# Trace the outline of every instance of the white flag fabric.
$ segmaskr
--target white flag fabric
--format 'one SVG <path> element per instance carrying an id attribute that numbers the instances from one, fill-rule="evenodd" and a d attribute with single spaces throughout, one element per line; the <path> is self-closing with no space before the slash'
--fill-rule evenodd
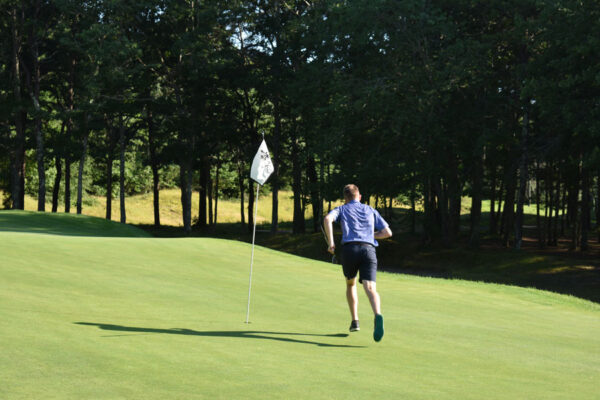
<path id="1" fill-rule="evenodd" d="M 252 163 L 250 176 L 254 180 L 261 185 L 263 185 L 272 173 L 274 169 L 269 153 L 267 146 L 265 141 L 263 140 L 254 158 Z"/>

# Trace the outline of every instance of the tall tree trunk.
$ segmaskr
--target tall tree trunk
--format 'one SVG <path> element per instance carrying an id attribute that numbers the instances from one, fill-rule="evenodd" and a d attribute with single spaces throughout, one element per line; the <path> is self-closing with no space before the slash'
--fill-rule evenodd
<path id="1" fill-rule="evenodd" d="M 107 153 L 106 176 L 107 180 L 106 195 L 106 213 L 105 218 L 111 221 L 112 217 L 112 207 L 113 173 L 114 155 L 115 137 L 116 139 L 115 129 L 110 120 L 105 115 L 106 131 Z"/>
<path id="2" fill-rule="evenodd" d="M 211 168 L 210 163 L 207 168 L 207 191 L 208 213 L 208 222 L 211 227 L 214 223 L 213 218 L 214 218 L 213 211 L 213 182 L 211 174 Z"/>
<path id="3" fill-rule="evenodd" d="M 552 222 L 553 226 L 552 242 L 552 246 L 558 246 L 559 230 L 558 231 L 559 224 L 564 218 L 564 210 L 561 217 L 560 213 L 562 208 L 561 204 L 565 204 L 566 198 L 568 198 L 564 195 L 564 191 L 562 198 L 560 193 L 561 189 L 561 184 L 562 176 L 559 169 L 556 173 L 555 178 L 556 182 L 555 187 L 555 192 L 553 198 L 555 203 L 551 206 L 554 208 L 554 218 Z M 565 183 L 564 187 L 565 191 L 568 185 Z M 562 235 L 563 233 L 559 234 Z"/>
<path id="4" fill-rule="evenodd" d="M 495 233 L 495 227 L 493 226 L 495 217 L 495 208 L 496 196 L 497 174 L 497 170 L 495 166 L 491 169 L 490 196 L 489 226 L 490 233 Z"/>
<path id="5" fill-rule="evenodd" d="M 539 176 L 540 172 L 539 161 L 536 161 L 535 176 L 536 189 L 535 190 L 536 212 L 536 226 L 538 241 L 538 245 L 541 249 L 545 247 L 545 237 L 543 228 L 543 224 L 540 213 L 541 200 L 540 191 L 540 181 Z"/>
<path id="6" fill-rule="evenodd" d="M 42 130 L 42 120 L 40 102 L 40 81 L 41 75 L 39 57 L 39 44 L 37 31 L 33 25 L 29 31 L 29 43 L 31 68 L 25 68 L 26 78 L 27 83 L 34 110 L 34 125 L 36 145 L 36 155 L 38 178 L 38 211 L 45 211 L 46 195 L 46 181 L 44 160 L 45 156 L 44 136 Z M 41 4 L 40 0 L 32 2 L 30 11 L 31 13 L 30 17 L 34 21 L 39 19 Z"/>
<path id="7" fill-rule="evenodd" d="M 437 205 L 437 210 L 439 218 L 439 225 L 444 243 L 448 245 L 450 241 L 449 234 L 449 223 L 448 200 L 446 186 L 441 177 L 437 177 L 435 180 L 435 188 L 438 200 Z"/>
<path id="8" fill-rule="evenodd" d="M 459 236 L 460 226 L 461 200 L 462 188 L 459 177 L 458 166 L 458 160 L 453 155 L 450 159 L 450 165 L 446 188 L 448 203 L 448 233 L 447 238 L 450 245 Z"/>
<path id="9" fill-rule="evenodd" d="M 193 178 L 192 164 L 188 157 L 185 156 L 180 162 L 180 185 L 181 193 L 182 215 L 184 230 L 187 235 L 191 232 L 192 208 L 192 176 Z"/>
<path id="10" fill-rule="evenodd" d="M 414 173 L 413 176 L 413 182 L 410 194 L 411 211 L 410 212 L 410 233 L 415 235 L 416 231 L 416 183 Z"/>
<path id="11" fill-rule="evenodd" d="M 561 228 L 560 231 L 560 235 L 563 236 L 565 235 L 566 212 L 567 202 L 567 183 L 564 183 L 562 191 L 562 196 L 559 200 L 558 197 L 556 202 L 557 212 L 557 216 L 559 211 L 561 211 L 560 224 Z M 560 181 L 558 181 L 557 196 L 559 196 L 558 192 L 560 187 Z M 558 221 L 554 229 L 557 231 Z M 555 233 L 555 238 L 557 237 L 557 233 Z"/>
<path id="12" fill-rule="evenodd" d="M 45 211 L 46 195 L 46 180 L 44 160 L 44 141 L 43 136 L 41 130 L 41 120 L 36 120 L 36 144 L 37 148 L 36 155 L 37 160 L 38 180 L 38 211 Z"/>
<path id="13" fill-rule="evenodd" d="M 555 206 L 556 202 L 554 197 L 558 195 L 558 188 L 556 191 L 554 190 L 555 184 L 559 184 L 554 180 L 553 168 L 551 165 L 547 165 L 546 170 L 546 206 L 548 210 L 547 212 L 546 227 L 547 235 L 546 242 L 548 246 L 553 246 L 553 236 L 555 233 L 553 227 L 554 227 L 553 212 L 556 210 Z"/>
<path id="14" fill-rule="evenodd" d="M 41 108 L 39 100 L 40 94 L 40 80 L 41 76 L 40 72 L 39 53 L 38 40 L 34 33 L 35 29 L 32 29 L 31 50 L 33 77 L 30 77 L 32 90 L 30 92 L 35 112 L 34 122 L 36 143 L 36 155 L 38 178 L 38 211 L 45 211 L 46 195 L 46 181 L 44 160 L 45 156 L 44 136 L 42 130 Z M 40 2 L 37 0 L 34 13 L 35 17 L 39 14 Z"/>
<path id="15" fill-rule="evenodd" d="M 514 228 L 515 230 L 515 242 L 514 246 L 517 251 L 521 249 L 522 242 L 524 214 L 524 203 L 525 199 L 527 182 L 529 181 L 528 168 L 528 134 L 529 116 L 526 106 L 524 109 L 521 143 L 521 152 L 519 166 L 519 189 L 517 193 L 517 208 Z"/>
<path id="16" fill-rule="evenodd" d="M 119 183 L 120 217 L 120 222 L 124 224 L 126 221 L 125 194 L 125 151 L 126 147 L 125 126 L 122 114 L 119 117 L 119 137 L 120 165 Z"/>
<path id="17" fill-rule="evenodd" d="M 471 231 L 469 245 L 473 248 L 478 248 L 480 243 L 480 226 L 482 205 L 483 181 L 483 158 L 482 149 L 478 149 L 473 165 L 472 180 L 472 193 L 471 218 Z"/>
<path id="18" fill-rule="evenodd" d="M 84 116 L 85 123 L 84 128 L 82 148 L 82 153 L 80 159 L 78 171 L 77 194 L 77 201 L 76 206 L 77 210 L 77 214 L 82 214 L 82 207 L 83 175 L 86 158 L 88 147 L 88 142 L 89 132 L 87 128 L 87 121 L 88 115 Z"/>
<path id="19" fill-rule="evenodd" d="M 319 223 L 320 225 L 323 220 L 324 216 L 324 205 L 325 199 L 324 200 L 325 177 L 324 156 L 321 154 L 320 158 L 319 167 L 319 191 L 321 194 L 320 199 L 320 203 L 319 207 L 321 213 L 319 217 Z"/>
<path id="20" fill-rule="evenodd" d="M 67 97 L 68 110 L 69 114 L 67 124 L 67 142 L 71 140 L 74 126 L 73 121 L 74 101 L 75 79 L 75 72 L 76 60 L 74 56 L 71 61 L 69 77 L 69 87 Z M 70 152 L 68 150 L 65 157 L 65 212 L 70 214 L 71 202 L 71 163 L 72 161 Z"/>
<path id="21" fill-rule="evenodd" d="M 322 218 L 321 204 L 322 204 L 319 191 L 319 185 L 316 168 L 314 157 L 313 155 L 310 155 L 308 159 L 307 172 L 308 177 L 310 186 L 311 196 L 311 202 L 313 214 L 313 230 L 315 233 L 320 231 L 321 222 Z"/>
<path id="22" fill-rule="evenodd" d="M 153 114 L 151 110 L 147 109 L 147 119 L 146 119 L 148 130 L 149 142 L 149 156 L 153 179 L 153 199 L 154 221 L 154 227 L 160 227 L 160 201 L 159 197 L 160 191 L 159 162 L 157 155 L 157 150 L 154 125 Z"/>
<path id="23" fill-rule="evenodd" d="M 428 243 L 432 241 L 436 224 L 435 223 L 435 194 L 433 188 L 433 184 L 431 174 L 430 172 L 427 172 L 424 181 L 424 205 L 423 242 Z"/>
<path id="24" fill-rule="evenodd" d="M 296 136 L 294 132 L 294 136 L 292 139 L 292 176 L 293 202 L 293 234 L 305 233 L 304 210 L 302 206 L 302 174 L 299 156 L 299 150 Z"/>
<path id="25" fill-rule="evenodd" d="M 497 198 L 497 209 L 494 214 L 490 227 L 490 231 L 493 235 L 498 233 L 498 221 L 501 220 L 503 214 L 502 212 L 503 208 L 503 203 L 502 199 L 505 189 L 504 187 L 505 183 L 501 178 Z"/>
<path id="26" fill-rule="evenodd" d="M 596 181 L 597 186 L 596 193 L 596 204 L 595 208 L 596 222 L 596 230 L 598 235 L 597 240 L 600 244 L 600 172 L 599 170 Z"/>
<path id="27" fill-rule="evenodd" d="M 590 207 L 590 191 L 589 172 L 587 168 L 583 163 L 583 155 L 582 157 L 582 165 L 581 170 L 582 182 L 581 187 L 582 185 L 581 216 L 581 220 L 580 224 L 581 228 L 581 238 L 580 247 L 581 251 L 587 251 L 589 248 L 588 237 L 588 233 L 591 227 L 590 216 L 591 218 Z"/>
<path id="28" fill-rule="evenodd" d="M 580 176 L 579 169 L 576 173 L 576 179 L 572 179 L 571 184 L 569 191 L 569 203 L 568 218 L 570 223 L 571 235 L 571 241 L 569 246 L 569 250 L 574 251 L 578 247 L 579 241 L 579 222 L 578 218 L 579 214 L 579 207 L 578 203 L 580 183 Z"/>
<path id="29" fill-rule="evenodd" d="M 503 223 L 504 231 L 502 239 L 503 246 L 508 247 L 509 245 L 511 229 L 514 223 L 514 206 L 516 186 L 516 166 L 511 166 L 507 168 L 506 187 L 506 194 L 503 213 Z M 514 163 L 509 161 L 509 165 Z"/>
<path id="30" fill-rule="evenodd" d="M 245 225 L 245 216 L 244 197 L 245 189 L 244 185 L 243 168 L 240 161 L 239 163 L 238 161 L 238 181 L 240 193 L 240 206 L 241 222 L 242 226 Z"/>
<path id="31" fill-rule="evenodd" d="M 16 136 L 14 142 L 13 153 L 11 159 L 12 163 L 11 174 L 11 196 L 13 209 L 24 209 L 24 187 L 25 165 L 25 133 L 26 111 L 21 107 L 22 102 L 21 89 L 22 91 L 20 54 L 22 44 L 21 41 L 22 37 L 19 28 L 22 27 L 22 23 L 24 18 L 22 9 L 18 11 L 16 6 L 11 10 L 12 34 L 13 43 L 12 50 L 12 80 L 14 104 L 18 106 L 14 116 Z"/>
<path id="32" fill-rule="evenodd" d="M 56 170 L 56 174 L 53 187 L 52 206 L 52 212 L 55 213 L 58 211 L 58 200 L 59 196 L 60 184 L 62 176 L 62 162 L 59 156 L 56 156 L 55 159 Z"/>
<path id="33" fill-rule="evenodd" d="M 89 115 L 85 112 L 84 119 L 83 133 L 82 148 L 82 153 L 80 159 L 78 171 L 77 194 L 77 200 L 76 204 L 77 210 L 77 214 L 82 214 L 83 176 L 88 147 L 89 129 L 88 131 Z"/>
<path id="34" fill-rule="evenodd" d="M 576 224 L 578 212 L 577 210 L 578 206 L 579 190 L 579 171 L 577 166 L 577 172 L 573 174 L 578 177 L 572 176 L 569 177 L 569 181 L 567 199 L 567 227 L 570 228 Z"/>
<path id="35" fill-rule="evenodd" d="M 220 167 L 221 167 L 220 159 L 218 158 L 217 158 L 215 182 L 215 186 L 214 195 L 215 199 L 214 214 L 214 222 L 215 226 L 217 224 L 218 210 L 219 188 Z"/>
<path id="36" fill-rule="evenodd" d="M 280 101 L 278 96 L 275 96 L 274 101 L 274 124 L 275 122 L 273 140 L 273 166 L 274 168 L 271 180 L 272 190 L 272 210 L 271 233 L 275 234 L 278 230 L 278 205 L 279 177 L 280 151 L 281 129 L 281 124 Z"/>
<path id="37" fill-rule="evenodd" d="M 200 163 L 200 167 L 199 176 L 200 180 L 199 185 L 199 203 L 198 226 L 201 227 L 206 227 L 207 223 L 207 195 L 208 177 L 209 165 L 206 157 L 202 157 Z"/>
<path id="38" fill-rule="evenodd" d="M 189 235 L 191 233 L 192 225 L 192 194 L 193 174 L 195 147 L 195 136 L 186 136 L 184 131 L 180 143 L 185 146 L 179 160 L 180 164 L 180 188 L 181 192 L 182 214 L 184 232 Z M 179 96 L 177 96 L 179 105 L 181 110 L 181 102 Z"/>
<path id="39" fill-rule="evenodd" d="M 327 167 L 327 171 L 328 183 L 330 186 L 331 182 L 330 166 L 328 163 Z M 331 198 L 329 198 L 328 203 L 328 213 L 331 212 L 332 207 L 332 203 Z"/>
<path id="40" fill-rule="evenodd" d="M 158 166 L 157 164 L 153 164 L 151 167 L 153 178 L 153 199 L 154 221 L 154 226 L 158 228 L 161 224 L 160 219 L 160 180 Z"/>
<path id="41" fill-rule="evenodd" d="M 110 149 L 107 157 L 106 174 L 107 178 L 106 195 L 106 213 L 105 218 L 111 221 L 112 215 L 112 178 L 113 158 L 112 149 Z"/>
<path id="42" fill-rule="evenodd" d="M 461 200 L 461 195 L 462 189 L 460 186 L 459 180 L 453 178 L 448 186 L 449 198 L 449 220 L 448 233 L 449 243 L 453 243 L 459 235 L 460 229 Z"/>
<path id="43" fill-rule="evenodd" d="M 546 198 L 548 210 L 548 218 L 546 221 L 546 230 L 548 233 L 546 243 L 550 246 L 555 246 L 556 240 L 556 231 L 555 226 L 558 219 L 558 209 L 555 205 L 561 200 L 557 199 L 560 193 L 560 181 L 555 178 L 554 169 L 554 165 L 548 165 L 546 168 L 546 177 L 547 181 L 546 188 L 547 193 Z M 553 213 L 556 213 L 556 217 L 553 217 Z"/>
<path id="44" fill-rule="evenodd" d="M 68 152 L 65 158 L 65 213 L 70 213 L 71 203 L 71 165 L 72 163 L 69 152 Z M 70 137 L 69 133 L 66 134 Z M 67 127 L 67 133 L 69 130 Z"/>

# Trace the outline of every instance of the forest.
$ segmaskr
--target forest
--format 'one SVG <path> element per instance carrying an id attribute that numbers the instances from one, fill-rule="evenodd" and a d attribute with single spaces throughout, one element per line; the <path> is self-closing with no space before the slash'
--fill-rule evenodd
<path id="1" fill-rule="evenodd" d="M 591 240 L 600 240 L 600 4 L 591 0 L 345 0 L 134 0 L 1 0 L 0 5 L 0 189 L 4 209 L 23 209 L 25 195 L 37 197 L 38 211 L 82 213 L 88 196 L 106 196 L 106 218 L 119 211 L 121 223 L 127 222 L 126 197 L 139 193 L 153 192 L 155 225 L 160 225 L 160 189 L 177 187 L 181 192 L 182 222 L 185 232 L 217 223 L 218 199 L 239 198 L 241 221 L 251 227 L 256 187 L 249 175 L 250 164 L 264 134 L 276 171 L 261 190 L 273 193 L 271 232 L 279 232 L 278 192 L 285 189 L 294 192 L 293 232 L 318 231 L 327 203 L 341 198 L 344 183 L 358 184 L 364 201 L 388 215 L 397 203 L 410 208 L 409 229 L 428 242 L 454 243 L 460 234 L 461 198 L 470 198 L 468 245 L 477 248 L 484 234 L 495 234 L 505 247 L 522 247 L 525 205 L 536 205 L 535 232 L 539 246 L 556 246 L 559 235 L 569 238 L 571 250 L 586 250 Z M 119 197 L 120 210 L 112 210 L 112 198 Z M 482 201 L 489 201 L 490 213 L 482 214 Z M 192 204 L 192 192 L 200 192 L 198 204 Z M 200 217 L 192 221 L 193 207 L 198 207 Z M 313 220 L 304 217 L 310 208 Z"/>

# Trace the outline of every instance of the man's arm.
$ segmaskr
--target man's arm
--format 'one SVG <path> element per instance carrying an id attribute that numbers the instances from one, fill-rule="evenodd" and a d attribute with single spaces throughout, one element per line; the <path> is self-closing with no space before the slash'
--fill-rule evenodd
<path id="1" fill-rule="evenodd" d="M 335 252 L 335 246 L 333 232 L 333 217 L 328 214 L 324 219 L 324 226 L 329 246 L 328 251 L 332 254 L 336 253 Z"/>
<path id="2" fill-rule="evenodd" d="M 389 226 L 381 230 L 374 233 L 374 238 L 377 239 L 384 239 L 388 238 L 392 236 L 392 232 Z"/>

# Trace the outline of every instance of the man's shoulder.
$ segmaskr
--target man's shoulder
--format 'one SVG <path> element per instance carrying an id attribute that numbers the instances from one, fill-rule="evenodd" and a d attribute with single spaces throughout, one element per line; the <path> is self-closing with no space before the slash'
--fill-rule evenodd
<path id="1" fill-rule="evenodd" d="M 367 204 L 363 203 L 358 203 L 358 206 L 362 209 L 367 211 L 376 212 L 376 209 Z"/>
<path id="2" fill-rule="evenodd" d="M 359 202 L 352 202 L 350 203 L 346 203 L 336 207 L 331 211 L 333 211 L 337 210 L 339 212 L 343 210 L 355 210 L 357 209 L 370 211 L 375 212 L 377 211 L 372 207 L 367 204 Z"/>
<path id="3" fill-rule="evenodd" d="M 343 210 L 344 205 L 340 205 L 340 206 L 335 207 L 330 211 L 333 212 L 338 212 L 342 210 Z"/>

